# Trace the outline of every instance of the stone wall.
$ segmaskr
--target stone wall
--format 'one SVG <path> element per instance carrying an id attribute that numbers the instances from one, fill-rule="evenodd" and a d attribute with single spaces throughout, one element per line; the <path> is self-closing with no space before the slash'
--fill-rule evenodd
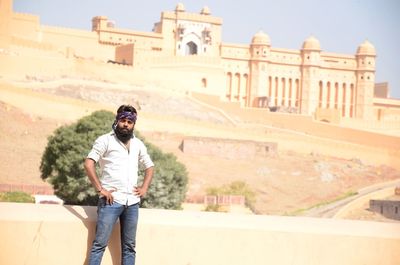
<path id="1" fill-rule="evenodd" d="M 353 265 L 357 264 L 370 265 L 396 265 L 400 259 L 400 224 L 390 223 L 297 217 L 199 212 L 147 209 L 141 209 L 137 237 L 137 264 L 146 265 L 240 265 L 246 264 L 257 265 L 273 264 L 286 265 Z M 0 203 L 0 249 L 0 264 L 15 265 L 56 265 L 87 264 L 89 251 L 95 233 L 96 207 L 90 207 L 13 203 Z M 103 264 L 120 264 L 119 228 L 117 224 L 114 230 L 104 256 Z"/>
<path id="2" fill-rule="evenodd" d="M 369 205 L 369 209 L 374 212 L 378 213 L 386 217 L 391 219 L 400 220 L 400 200 L 370 200 Z"/>
<path id="3" fill-rule="evenodd" d="M 185 137 L 181 144 L 181 148 L 184 153 L 189 154 L 203 155 L 210 156 L 214 156 L 231 159 L 251 159 L 257 156 L 267 156 L 274 155 L 277 151 L 277 143 L 269 142 L 261 142 L 246 140 L 240 140 L 226 139 L 203 137 Z"/>

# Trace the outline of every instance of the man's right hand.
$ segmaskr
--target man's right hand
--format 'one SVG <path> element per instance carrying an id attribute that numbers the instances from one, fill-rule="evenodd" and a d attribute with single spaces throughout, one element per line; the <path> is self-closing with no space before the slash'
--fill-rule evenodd
<path id="1" fill-rule="evenodd" d="M 110 205 L 113 204 L 113 198 L 112 193 L 117 190 L 115 189 L 113 189 L 109 190 L 109 191 L 103 188 L 100 192 L 100 195 L 104 196 L 106 199 L 106 203 Z"/>

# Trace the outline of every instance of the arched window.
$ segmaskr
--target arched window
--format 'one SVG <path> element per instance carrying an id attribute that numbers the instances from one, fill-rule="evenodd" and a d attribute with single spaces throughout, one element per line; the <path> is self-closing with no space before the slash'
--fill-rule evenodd
<path id="1" fill-rule="evenodd" d="M 354 113 L 354 99 L 355 101 L 354 96 L 355 96 L 354 93 L 355 92 L 354 89 L 354 84 L 350 84 L 350 115 L 349 113 L 350 118 L 352 118 Z"/>
<path id="2" fill-rule="evenodd" d="M 207 88 L 207 79 L 206 78 L 202 78 L 202 86 L 203 88 Z"/>
<path id="3" fill-rule="evenodd" d="M 275 77 L 275 95 L 274 95 L 275 97 L 274 102 L 274 106 L 277 106 L 278 104 L 278 91 L 279 81 L 278 77 Z"/>
<path id="4" fill-rule="evenodd" d="M 335 85 L 335 89 L 334 104 L 334 108 L 337 109 L 338 109 L 338 105 L 339 89 L 339 85 L 336 81 Z"/>
<path id="5" fill-rule="evenodd" d="M 226 96 L 229 101 L 231 100 L 232 92 L 232 74 L 233 73 L 229 72 L 227 74 L 227 80 L 226 78 L 227 84 L 227 92 Z"/>
<path id="6" fill-rule="evenodd" d="M 323 84 L 321 80 L 319 83 L 319 108 L 322 108 L 323 102 Z"/>
<path id="7" fill-rule="evenodd" d="M 346 101 L 346 92 L 347 88 L 346 87 L 346 83 L 343 83 L 342 101 L 342 117 L 345 117 L 346 115 L 346 107 L 347 109 L 346 104 L 347 106 Z"/>
<path id="8" fill-rule="evenodd" d="M 268 96 L 270 100 L 272 96 L 272 78 L 270 75 L 268 78 Z"/>
<path id="9" fill-rule="evenodd" d="M 282 96 L 281 100 L 280 105 L 285 106 L 285 97 L 287 97 L 286 93 L 285 89 L 286 91 L 286 82 L 285 78 L 281 78 L 281 82 L 282 86 L 281 88 L 282 92 L 281 94 Z"/>
<path id="10" fill-rule="evenodd" d="M 241 91 L 240 82 L 241 84 L 240 78 L 240 74 L 238 73 L 235 74 L 235 78 L 234 82 L 236 83 L 234 83 L 235 89 L 234 94 L 236 91 L 236 94 L 234 96 L 237 101 L 240 101 L 240 95 Z"/>
<path id="11" fill-rule="evenodd" d="M 295 107 L 300 107 L 301 100 L 300 89 L 299 83 L 299 79 L 296 79 L 295 82 L 296 92 L 296 96 Z"/>
<path id="12" fill-rule="evenodd" d="M 248 106 L 249 104 L 249 97 L 250 99 L 249 93 L 250 93 L 248 85 L 248 74 L 244 74 L 243 78 L 245 79 L 243 80 L 244 86 L 244 94 L 243 98 L 244 100 L 245 106 Z"/>
<path id="13" fill-rule="evenodd" d="M 290 77 L 288 80 L 289 90 L 288 94 L 289 92 L 288 99 L 289 97 L 288 106 L 291 107 L 292 105 L 292 98 L 293 94 L 292 87 L 292 80 Z"/>
<path id="14" fill-rule="evenodd" d="M 330 108 L 331 94 L 331 83 L 329 82 L 327 82 L 327 89 L 326 104 L 326 108 Z"/>
<path id="15" fill-rule="evenodd" d="M 192 42 L 188 42 L 186 45 L 186 55 L 192 55 L 197 54 L 197 46 L 194 42 L 190 41 Z"/>

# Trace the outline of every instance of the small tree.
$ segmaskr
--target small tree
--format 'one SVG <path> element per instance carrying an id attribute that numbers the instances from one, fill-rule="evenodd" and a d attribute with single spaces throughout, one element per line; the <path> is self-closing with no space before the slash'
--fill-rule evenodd
<path id="1" fill-rule="evenodd" d="M 111 125 L 114 120 L 114 116 L 111 112 L 105 111 L 97 111 L 88 116 L 84 117 L 76 123 L 58 128 L 53 135 L 49 137 L 47 146 L 42 157 L 40 168 L 42 179 L 46 180 L 51 183 L 57 196 L 64 200 L 66 204 L 91 205 L 96 205 L 98 199 L 98 195 L 92 186 L 84 170 L 83 161 L 87 155 L 97 137 L 111 130 Z M 152 183 L 146 196 L 142 201 L 142 207 L 149 207 L 175 209 L 179 208 L 185 196 L 187 183 L 187 173 L 185 167 L 180 163 L 176 159 L 172 154 L 165 154 L 153 145 L 146 142 L 144 138 L 135 130 L 135 135 L 143 140 L 148 149 L 148 151 L 156 165 Z M 139 172 L 139 181 L 143 180 L 143 172 Z"/>
<path id="2" fill-rule="evenodd" d="M 142 206 L 146 208 L 180 209 L 181 205 L 185 198 L 188 180 L 186 167 L 184 165 L 177 161 L 176 156 L 170 153 L 165 154 L 157 147 L 149 143 L 142 139 L 147 147 L 149 154 L 156 165 L 152 183 L 149 188 L 147 195 L 142 200 Z M 143 169 L 139 176 L 139 181 L 143 180 L 144 175 Z"/>
<path id="3" fill-rule="evenodd" d="M 251 189 L 245 182 L 239 181 L 234 181 L 228 185 L 224 185 L 220 187 L 211 187 L 207 189 L 207 195 L 212 195 L 216 196 L 221 195 L 237 195 L 244 196 L 245 198 L 245 205 L 250 208 L 253 212 L 255 212 L 255 208 L 254 204 L 255 204 L 256 197 L 255 193 Z M 207 210 L 213 211 L 217 211 L 219 210 L 219 206 L 212 206 L 208 205 L 206 209 Z"/>

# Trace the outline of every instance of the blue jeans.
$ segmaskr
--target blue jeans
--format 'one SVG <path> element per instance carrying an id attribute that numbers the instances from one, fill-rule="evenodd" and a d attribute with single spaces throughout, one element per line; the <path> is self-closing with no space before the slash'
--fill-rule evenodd
<path id="1" fill-rule="evenodd" d="M 89 261 L 89 265 L 100 265 L 105 249 L 107 245 L 114 226 L 119 217 L 120 222 L 121 242 L 121 247 L 122 257 L 121 261 L 122 265 L 134 265 L 136 256 L 135 245 L 138 219 L 139 203 L 128 206 L 122 205 L 115 202 L 111 205 L 107 204 L 105 198 L 100 198 L 97 211 L 98 215 L 95 238 L 92 245 Z"/>

